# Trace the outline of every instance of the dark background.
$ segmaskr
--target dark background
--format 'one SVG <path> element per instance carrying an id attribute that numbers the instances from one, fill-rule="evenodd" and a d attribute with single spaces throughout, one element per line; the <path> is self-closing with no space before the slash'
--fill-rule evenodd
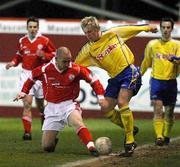
<path id="1" fill-rule="evenodd" d="M 96 13 L 88 12 L 82 10 L 74 9 L 73 4 L 69 7 L 61 5 L 57 2 L 61 2 L 61 0 L 54 0 L 56 1 L 50 0 L 0 0 L 0 17 L 24 17 L 35 16 L 41 18 L 75 19 L 80 19 L 85 16 L 93 15 L 101 19 L 108 19 L 115 20 L 117 19 L 104 15 L 100 15 Z M 160 6 L 156 7 L 158 6 L 151 5 L 143 0 L 72 0 L 68 2 L 73 2 L 80 3 L 85 5 L 89 5 L 90 7 L 94 7 L 114 12 L 118 14 L 124 14 L 124 15 L 136 17 L 140 19 L 147 20 L 160 20 L 163 16 L 168 16 L 172 17 L 177 22 L 179 18 L 179 13 L 177 13 L 179 10 L 178 6 L 179 0 L 148 0 L 146 1 L 160 3 Z M 172 10 L 176 11 L 176 13 L 173 13 Z M 171 7 L 171 11 L 167 9 Z M 117 20 L 123 20 L 122 18 Z"/>

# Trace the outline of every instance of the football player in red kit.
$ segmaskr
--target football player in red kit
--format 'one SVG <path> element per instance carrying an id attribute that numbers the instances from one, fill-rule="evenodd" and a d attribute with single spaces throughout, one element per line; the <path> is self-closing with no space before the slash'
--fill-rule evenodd
<path id="1" fill-rule="evenodd" d="M 99 81 L 92 73 L 88 68 L 75 64 L 71 62 L 71 53 L 69 49 L 65 47 L 61 47 L 57 49 L 56 56 L 48 63 L 33 70 L 32 69 L 32 74 L 25 83 L 22 89 L 21 93 L 19 93 L 15 99 L 16 100 L 26 97 L 29 91 L 36 81 L 39 80 L 42 82 L 44 97 L 48 103 L 46 107 L 44 112 L 45 116 L 45 120 L 42 128 L 43 132 L 42 141 L 42 147 L 44 151 L 53 152 L 55 148 L 56 144 L 56 137 L 59 131 L 63 129 L 66 124 L 73 127 L 79 137 L 82 141 L 87 147 L 90 152 L 93 156 L 98 156 L 98 152 L 96 150 L 93 139 L 89 131 L 83 122 L 81 114 L 81 110 L 79 104 L 74 100 L 78 97 L 80 90 L 80 80 L 84 80 L 89 83 L 97 95 L 99 102 L 104 99 L 104 91 L 103 87 Z"/>
<path id="2" fill-rule="evenodd" d="M 17 51 L 11 62 L 7 63 L 6 66 L 7 71 L 9 68 L 17 66 L 20 63 L 22 63 L 22 69 L 23 69 L 20 77 L 20 81 L 19 85 L 21 90 L 24 83 L 30 75 L 32 70 L 37 67 L 45 63 L 50 61 L 55 55 L 55 50 L 56 50 L 53 44 L 50 40 L 50 39 L 42 35 L 38 32 L 39 28 L 39 21 L 38 19 L 34 17 L 30 17 L 27 21 L 27 28 L 28 34 L 23 37 L 19 39 L 19 46 Z M 24 132 L 23 139 L 26 140 L 32 140 L 31 133 L 32 115 L 31 111 L 33 96 L 35 96 L 38 110 L 41 112 L 42 118 L 42 123 L 44 119 L 44 113 L 43 115 L 44 107 L 44 102 L 42 88 L 41 84 L 38 80 L 32 88 L 29 93 L 24 99 L 23 97 L 23 104 L 24 108 L 23 113 L 22 120 L 24 128 Z"/>

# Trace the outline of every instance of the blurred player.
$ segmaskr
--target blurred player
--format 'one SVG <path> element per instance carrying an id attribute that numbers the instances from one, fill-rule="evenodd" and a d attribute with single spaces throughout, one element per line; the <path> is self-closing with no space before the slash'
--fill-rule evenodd
<path id="1" fill-rule="evenodd" d="M 12 67 L 16 67 L 19 63 L 22 63 L 22 70 L 23 68 L 20 78 L 20 89 L 21 91 L 22 86 L 27 79 L 30 75 L 32 70 L 38 66 L 42 65 L 43 63 L 48 62 L 54 57 L 55 53 L 55 48 L 53 44 L 47 37 L 43 36 L 39 33 L 38 34 L 39 27 L 39 23 L 38 19 L 34 17 L 30 17 L 27 21 L 27 28 L 28 34 L 23 37 L 19 39 L 19 47 L 16 53 L 11 62 L 7 63 L 6 68 L 7 70 Z M 23 113 L 22 120 L 24 128 L 24 132 L 23 139 L 26 140 L 31 140 L 32 138 L 31 133 L 32 115 L 31 111 L 33 96 L 35 96 L 36 100 L 36 104 L 39 111 L 41 112 L 42 122 L 43 124 L 44 116 L 43 112 L 44 110 L 44 102 L 41 84 L 40 82 L 36 82 L 36 83 L 32 88 L 29 93 L 23 100 L 23 104 L 24 108 Z"/>
<path id="2" fill-rule="evenodd" d="M 174 121 L 174 108 L 176 103 L 177 91 L 177 83 L 176 79 L 178 71 L 178 63 L 176 59 L 180 59 L 180 42 L 171 38 L 171 33 L 173 29 L 174 25 L 174 21 L 170 18 L 163 18 L 160 22 L 161 38 L 152 40 L 147 44 L 145 51 L 145 56 L 141 66 L 142 76 L 150 66 L 152 68 L 151 77 L 150 88 L 151 86 L 150 92 L 150 96 L 154 109 L 154 116 L 153 123 L 156 136 L 155 144 L 159 146 L 168 145 L 170 141 L 171 131 Z M 164 115 L 163 114 L 163 105 L 165 110 Z"/>
<path id="3" fill-rule="evenodd" d="M 95 17 L 91 16 L 90 17 L 86 17 L 81 20 L 81 25 L 82 29 L 89 41 L 81 50 L 77 57 L 75 61 L 76 63 L 81 64 L 85 66 L 96 66 L 101 68 L 107 71 L 111 79 L 108 80 L 108 85 L 106 89 L 105 96 L 105 100 L 101 100 L 101 107 L 103 112 L 105 112 L 105 116 L 111 120 L 114 123 L 124 128 L 125 134 L 125 143 L 124 141 L 125 152 L 124 156 L 131 156 L 136 146 L 134 138 L 133 133 L 134 122 L 132 112 L 129 107 L 129 102 L 132 96 L 136 95 L 141 85 L 141 79 L 140 72 L 137 67 L 133 66 L 134 60 L 134 56 L 133 54 L 125 43 L 125 41 L 143 31 L 150 32 L 156 32 L 156 28 L 151 26 L 146 25 L 130 26 L 125 26 L 115 27 L 103 32 L 100 29 L 98 21 Z M 114 106 L 118 105 L 119 110 L 114 110 Z M 137 129 L 135 129 L 134 134 L 137 133 Z"/>
<path id="4" fill-rule="evenodd" d="M 90 152 L 93 156 L 98 156 L 98 152 L 96 150 L 93 139 L 89 131 L 83 122 L 81 114 L 81 110 L 79 104 L 74 100 L 79 96 L 80 88 L 80 80 L 84 80 L 89 83 L 97 95 L 99 99 L 104 98 L 104 90 L 98 79 L 92 75 L 91 71 L 85 67 L 75 64 L 71 62 L 71 54 L 69 49 L 65 47 L 58 48 L 56 53 L 56 57 L 51 60 L 51 62 L 43 66 L 38 67 L 32 71 L 32 75 L 30 77 L 25 83 L 22 89 L 22 92 L 17 96 L 15 100 L 23 98 L 28 94 L 30 89 L 37 80 L 41 80 L 43 87 L 44 96 L 48 103 L 46 107 L 44 112 L 45 116 L 45 120 L 42 129 L 43 130 L 42 143 L 43 151 L 54 152 L 57 140 L 56 137 L 59 131 L 62 131 L 66 124 L 73 127 L 79 137 L 82 141 L 87 147 Z"/>

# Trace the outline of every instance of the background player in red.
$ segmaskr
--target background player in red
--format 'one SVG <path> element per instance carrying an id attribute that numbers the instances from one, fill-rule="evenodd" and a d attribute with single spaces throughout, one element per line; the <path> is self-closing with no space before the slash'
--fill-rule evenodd
<path id="1" fill-rule="evenodd" d="M 80 80 L 84 80 L 89 83 L 97 95 L 100 102 L 104 97 L 104 91 L 103 87 L 99 81 L 92 73 L 88 68 L 75 64 L 71 62 L 72 57 L 69 49 L 65 47 L 61 47 L 57 49 L 56 56 L 48 63 L 33 70 L 31 76 L 25 83 L 22 89 L 22 92 L 17 95 L 16 100 L 26 97 L 34 83 L 39 79 L 42 83 L 44 96 L 48 103 L 46 107 L 44 112 L 45 116 L 45 120 L 42 128 L 43 132 L 42 141 L 42 147 L 44 151 L 53 152 L 55 148 L 57 140 L 56 135 L 57 137 L 58 132 L 62 130 L 66 124 L 73 127 L 79 137 L 82 141 L 87 147 L 90 152 L 93 156 L 98 156 L 98 152 L 97 152 L 94 144 L 93 139 L 89 131 L 84 124 L 82 119 L 80 106 L 78 104 L 75 100 L 78 96 L 80 91 Z"/>
<path id="2" fill-rule="evenodd" d="M 17 66 L 20 63 L 22 63 L 22 70 L 23 68 L 20 78 L 20 91 L 22 87 L 22 86 L 29 76 L 32 70 L 38 66 L 42 65 L 43 63 L 48 62 L 54 57 L 55 53 L 55 48 L 53 44 L 47 37 L 43 36 L 38 32 L 39 28 L 39 21 L 38 19 L 34 17 L 30 17 L 27 21 L 27 28 L 28 34 L 23 37 L 19 39 L 19 46 L 17 51 L 11 62 L 7 63 L 6 67 L 7 71 L 9 68 Z M 38 110 L 41 112 L 42 117 L 42 121 L 43 123 L 44 115 L 43 113 L 44 109 L 44 102 L 42 89 L 41 84 L 40 82 L 36 82 L 30 91 L 28 95 L 24 98 L 23 99 L 23 104 L 24 106 L 22 120 L 24 127 L 24 132 L 23 139 L 26 140 L 32 140 L 31 133 L 32 115 L 31 110 L 33 98 L 34 95 L 36 98 L 36 102 Z"/>

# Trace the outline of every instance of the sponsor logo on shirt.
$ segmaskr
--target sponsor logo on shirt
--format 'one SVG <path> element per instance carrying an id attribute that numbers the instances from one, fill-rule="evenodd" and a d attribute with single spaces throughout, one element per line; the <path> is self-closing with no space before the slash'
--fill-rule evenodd
<path id="1" fill-rule="evenodd" d="M 30 50 L 26 49 L 25 51 L 24 49 L 24 54 L 30 54 L 31 53 Z"/>
<path id="2" fill-rule="evenodd" d="M 59 86 L 61 84 L 59 83 L 52 83 L 52 86 Z"/>
<path id="3" fill-rule="evenodd" d="M 105 56 L 112 52 L 113 49 L 117 48 L 117 44 L 111 44 L 113 45 L 109 45 L 107 49 L 102 53 L 100 53 L 97 57 L 98 60 L 102 60 Z"/>
<path id="4" fill-rule="evenodd" d="M 169 59 L 167 57 L 167 55 L 162 55 L 164 54 L 157 53 L 156 56 L 157 59 L 167 59 L 165 60 Z"/>

